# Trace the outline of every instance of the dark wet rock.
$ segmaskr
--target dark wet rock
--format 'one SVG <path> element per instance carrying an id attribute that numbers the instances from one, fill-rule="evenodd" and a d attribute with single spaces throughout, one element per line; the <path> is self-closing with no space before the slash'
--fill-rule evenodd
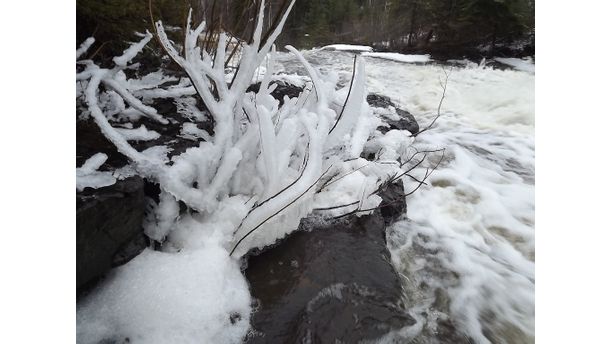
<path id="1" fill-rule="evenodd" d="M 391 107 L 389 106 L 395 107 L 395 104 L 391 101 L 389 97 L 377 94 L 371 93 L 367 95 L 367 101 L 369 105 L 373 107 L 384 108 Z"/>
<path id="2" fill-rule="evenodd" d="M 298 97 L 304 88 L 285 82 L 274 81 L 271 83 L 276 84 L 276 88 L 270 93 L 274 98 L 279 101 L 281 106 L 284 102 L 284 96 L 288 96 L 289 98 L 293 98 Z M 247 89 L 247 92 L 258 92 L 261 85 L 261 81 L 257 83 L 252 85 Z"/>
<path id="3" fill-rule="evenodd" d="M 116 150 L 118 149 L 109 141 L 104 137 L 96 123 L 92 119 L 86 120 L 77 120 L 76 125 L 76 166 L 82 166 L 85 161 L 98 152 L 105 153 L 108 157 L 104 167 L 111 166 L 120 167 L 128 163 L 128 159 Z"/>
<path id="4" fill-rule="evenodd" d="M 406 214 L 406 206 L 403 183 L 400 180 L 388 186 L 378 194 L 383 200 L 380 209 L 381 213 L 386 225 L 390 225 Z"/>
<path id="5" fill-rule="evenodd" d="M 163 124 L 143 116 L 138 120 L 131 122 L 134 129 L 139 128 L 142 124 L 149 130 L 159 133 L 160 137 L 154 140 L 138 141 L 130 141 L 131 145 L 138 151 L 142 151 L 152 147 L 163 145 L 169 147 L 168 158 L 181 154 L 189 148 L 198 146 L 201 141 L 182 137 L 181 133 L 184 123 L 191 123 L 188 119 L 178 113 L 173 99 L 155 99 L 148 105 L 156 109 L 158 113 L 168 120 L 169 124 Z M 105 153 L 109 157 L 101 169 L 110 170 L 118 168 L 128 164 L 129 160 L 117 151 L 116 147 L 102 135 L 99 126 L 90 118 L 78 120 L 79 114 L 77 109 L 76 141 L 77 145 L 77 166 L 80 166 L 90 157 L 99 152 Z M 211 119 L 206 121 L 194 123 L 199 128 L 213 135 L 213 123 Z M 197 99 L 196 105 L 203 113 L 207 111 L 202 101 Z M 112 122 L 113 126 L 120 127 L 121 123 Z"/>
<path id="6" fill-rule="evenodd" d="M 419 125 L 413 115 L 408 112 L 397 107 L 388 97 L 376 94 L 368 94 L 367 99 L 368 104 L 373 107 L 383 108 L 394 107 L 401 120 L 393 121 L 395 120 L 385 119 L 389 126 L 381 126 L 377 129 L 383 133 L 383 134 L 393 129 L 400 130 L 408 130 L 415 136 L 419 131 Z"/>
<path id="7" fill-rule="evenodd" d="M 112 267 L 126 262 L 141 252 L 147 244 L 142 235 L 142 224 L 145 206 L 144 198 L 143 181 L 140 177 L 132 177 L 117 182 L 113 185 L 97 189 L 86 188 L 83 192 L 77 193 L 76 216 L 76 265 L 77 290 L 101 276 Z"/>
<path id="8" fill-rule="evenodd" d="M 113 257 L 112 267 L 116 267 L 125 264 L 134 258 L 142 252 L 145 248 L 149 246 L 150 240 L 143 232 L 138 233 L 117 251 Z"/>
<path id="9" fill-rule="evenodd" d="M 258 301 L 258 308 L 251 318 L 255 334 L 247 339 L 247 343 L 334 343 L 338 341 L 345 343 L 355 343 L 361 340 L 376 339 L 393 330 L 414 324 L 414 319 L 407 315 L 401 304 L 402 289 L 398 275 L 391 264 L 385 240 L 386 219 L 378 209 L 371 215 L 358 217 L 352 216 L 337 220 L 327 220 L 312 216 L 302 220 L 299 229 L 275 246 L 249 258 L 245 274 L 250 283 L 252 296 Z M 391 220 L 402 207 L 385 209 Z M 389 193 L 398 192 L 390 188 Z"/>

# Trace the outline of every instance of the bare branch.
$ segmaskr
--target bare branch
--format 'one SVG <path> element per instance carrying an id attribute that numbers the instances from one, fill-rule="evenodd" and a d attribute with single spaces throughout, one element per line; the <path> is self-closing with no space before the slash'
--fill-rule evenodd
<path id="1" fill-rule="evenodd" d="M 441 98 L 438 105 L 437 111 L 437 115 L 427 127 L 421 130 L 412 136 L 414 136 L 415 137 L 424 132 L 432 128 L 432 127 L 440 116 L 441 107 L 443 102 L 445 98 L 447 87 L 449 77 L 452 70 L 452 66 L 449 72 L 448 73 L 444 67 L 442 69 L 445 75 L 445 79 L 444 83 L 439 79 L 440 86 L 442 87 L 443 91 Z"/>

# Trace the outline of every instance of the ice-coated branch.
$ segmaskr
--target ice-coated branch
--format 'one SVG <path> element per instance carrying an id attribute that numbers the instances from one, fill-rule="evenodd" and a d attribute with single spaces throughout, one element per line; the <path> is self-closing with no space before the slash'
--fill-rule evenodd
<path id="1" fill-rule="evenodd" d="M 109 78 L 103 78 L 102 81 L 106 87 L 107 86 L 118 94 L 131 106 L 135 109 L 141 112 L 146 116 L 151 118 L 163 124 L 168 124 L 167 120 L 157 113 L 157 111 L 153 108 L 144 104 L 130 93 L 128 90 L 117 81 L 113 79 Z"/>
<path id="2" fill-rule="evenodd" d="M 154 36 L 147 30 L 146 33 L 142 40 L 132 45 L 125 50 L 124 49 L 123 55 L 119 56 L 113 58 L 113 63 L 120 68 L 125 68 L 130 61 L 139 53 L 150 40 Z"/>
<path id="3" fill-rule="evenodd" d="M 85 92 L 85 99 L 91 115 L 96 123 L 100 128 L 104 136 L 115 145 L 120 153 L 125 155 L 133 161 L 144 165 L 148 165 L 151 163 L 149 158 L 144 155 L 133 148 L 121 134 L 111 126 L 106 117 L 103 113 L 98 104 L 98 99 L 96 93 L 100 83 L 106 72 L 105 70 L 98 70 L 89 81 L 89 83 Z"/>
<path id="4" fill-rule="evenodd" d="M 299 51 L 292 46 L 288 45 L 284 47 L 287 49 L 298 58 L 299 62 L 305 67 L 310 78 L 313 83 L 314 90 L 320 103 L 326 104 L 327 99 L 323 89 L 321 81 L 315 70 Z"/>
<path id="5" fill-rule="evenodd" d="M 78 191 L 82 191 L 87 187 L 98 188 L 114 184 L 116 180 L 111 173 L 106 171 L 102 172 L 98 170 L 108 158 L 106 154 L 102 153 L 97 153 L 84 162 L 84 163 L 81 167 L 76 169 L 76 187 Z"/>
<path id="6" fill-rule="evenodd" d="M 83 54 L 87 52 L 87 51 L 95 41 L 96 40 L 92 37 L 89 37 L 82 43 L 76 51 L 76 59 L 78 60 Z"/>
<path id="7" fill-rule="evenodd" d="M 365 64 L 362 57 L 356 57 L 355 66 L 356 71 L 351 83 L 345 103 L 341 112 L 338 116 L 337 120 L 334 126 L 330 131 L 327 143 L 328 147 L 331 147 L 338 143 L 356 124 L 361 112 L 361 108 L 365 100 L 365 83 L 366 79 L 365 70 Z"/>

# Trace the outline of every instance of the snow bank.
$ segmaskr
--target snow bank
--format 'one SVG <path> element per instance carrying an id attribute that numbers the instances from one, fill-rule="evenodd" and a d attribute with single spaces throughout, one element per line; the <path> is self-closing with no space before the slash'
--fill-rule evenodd
<path id="1" fill-rule="evenodd" d="M 508 65 L 512 67 L 517 70 L 526 72 L 534 74 L 535 72 L 535 65 L 531 60 L 527 60 L 516 58 L 504 58 L 498 57 L 493 59 L 496 61 L 507 65 Z"/>
<path id="2" fill-rule="evenodd" d="M 95 294 L 78 304 L 77 311 L 77 343 L 101 343 L 105 340 L 121 342 L 128 337 L 130 343 L 164 344 L 169 343 L 241 343 L 249 328 L 250 306 L 250 297 L 246 280 L 242 275 L 237 261 L 229 258 L 227 252 L 211 240 L 203 250 L 170 253 L 158 252 L 147 249 L 127 264 L 115 270 Z"/>
<path id="3" fill-rule="evenodd" d="M 321 48 L 322 49 L 327 49 L 343 51 L 362 52 L 370 52 L 374 49 L 373 48 L 369 46 L 360 45 L 340 44 L 331 44 L 333 45 L 328 45 Z"/>
<path id="4" fill-rule="evenodd" d="M 362 56 L 372 57 L 390 60 L 400 62 L 411 63 L 415 63 L 419 62 L 422 63 L 430 61 L 430 55 L 409 55 L 397 53 L 383 52 L 367 52 L 362 54 Z"/>

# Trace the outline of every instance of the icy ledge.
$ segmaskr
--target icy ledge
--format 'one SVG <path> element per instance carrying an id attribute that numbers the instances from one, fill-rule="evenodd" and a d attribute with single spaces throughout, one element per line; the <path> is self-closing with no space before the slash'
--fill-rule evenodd
<path id="1" fill-rule="evenodd" d="M 367 52 L 362 54 L 362 56 L 379 58 L 384 59 L 390 60 L 398 62 L 411 63 L 415 63 L 420 62 L 422 63 L 430 61 L 430 55 L 427 54 L 423 55 L 410 55 L 397 53 L 381 52 Z"/>

